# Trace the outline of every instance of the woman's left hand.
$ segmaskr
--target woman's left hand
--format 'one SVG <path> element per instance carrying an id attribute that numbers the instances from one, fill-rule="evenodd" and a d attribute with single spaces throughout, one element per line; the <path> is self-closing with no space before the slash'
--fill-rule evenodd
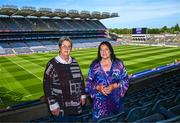
<path id="1" fill-rule="evenodd" d="M 86 99 L 81 99 L 80 101 L 81 105 L 84 105 L 86 103 Z"/>
<path id="2" fill-rule="evenodd" d="M 110 85 L 107 87 L 106 86 L 105 92 L 108 94 L 110 94 L 114 89 L 119 87 L 120 86 L 116 83 L 114 83 Z"/>
<path id="3" fill-rule="evenodd" d="M 109 86 L 105 88 L 105 92 L 106 94 L 110 94 L 112 92 L 113 88 L 113 84 L 109 85 Z"/>

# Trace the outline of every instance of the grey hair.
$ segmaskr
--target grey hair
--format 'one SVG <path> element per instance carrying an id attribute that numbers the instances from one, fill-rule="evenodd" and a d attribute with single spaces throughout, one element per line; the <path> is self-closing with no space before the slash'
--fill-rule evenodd
<path id="1" fill-rule="evenodd" d="M 62 36 L 59 40 L 58 44 L 60 48 L 62 44 L 65 40 L 66 41 L 70 42 L 72 48 L 72 40 L 67 36 Z"/>

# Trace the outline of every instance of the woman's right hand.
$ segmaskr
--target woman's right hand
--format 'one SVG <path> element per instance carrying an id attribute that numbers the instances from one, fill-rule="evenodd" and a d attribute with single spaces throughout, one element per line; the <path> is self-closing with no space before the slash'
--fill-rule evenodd
<path id="1" fill-rule="evenodd" d="M 55 116 L 59 116 L 60 113 L 60 109 L 58 108 L 51 111 L 51 113 Z"/>
<path id="2" fill-rule="evenodd" d="M 97 85 L 96 88 L 97 90 L 103 94 L 103 95 L 108 96 L 107 92 L 106 94 L 107 88 L 101 85 Z"/>

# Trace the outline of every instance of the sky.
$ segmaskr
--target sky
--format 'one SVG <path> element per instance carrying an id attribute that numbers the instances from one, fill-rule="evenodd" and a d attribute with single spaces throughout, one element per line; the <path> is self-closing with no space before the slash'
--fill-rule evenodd
<path id="1" fill-rule="evenodd" d="M 29 6 L 36 7 L 37 11 L 40 8 L 51 8 L 52 10 L 57 9 L 64 9 L 67 11 L 73 9 L 79 10 L 79 12 L 83 10 L 87 10 L 91 12 L 95 11 L 104 12 L 108 12 L 112 13 L 115 12 L 119 14 L 119 17 L 107 19 L 99 20 L 108 28 L 138 28 L 142 27 L 155 28 L 160 28 L 164 26 L 171 27 L 177 25 L 175 24 L 180 24 L 180 0 L 0 0 L 0 7 L 3 5 L 15 5 L 19 8 L 20 8 L 24 6 Z"/>

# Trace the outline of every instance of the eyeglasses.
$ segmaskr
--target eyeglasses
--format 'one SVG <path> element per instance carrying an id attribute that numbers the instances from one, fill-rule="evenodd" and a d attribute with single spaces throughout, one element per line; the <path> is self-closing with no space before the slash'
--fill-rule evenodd
<path id="1" fill-rule="evenodd" d="M 64 49 L 71 50 L 71 46 L 67 46 L 63 44 L 62 45 L 63 50 Z"/>

